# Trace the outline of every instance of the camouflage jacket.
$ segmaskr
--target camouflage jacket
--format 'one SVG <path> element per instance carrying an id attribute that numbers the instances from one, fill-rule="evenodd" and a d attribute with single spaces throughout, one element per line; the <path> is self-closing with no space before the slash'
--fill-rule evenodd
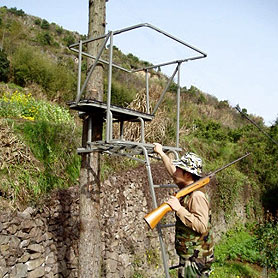
<path id="1" fill-rule="evenodd" d="M 191 257 L 200 258 L 204 258 L 213 255 L 213 238 L 211 232 L 210 213 L 210 209 L 208 205 L 203 205 L 198 202 L 197 198 L 204 198 L 205 202 L 202 204 L 208 204 L 208 198 L 203 192 L 194 194 L 194 192 L 186 196 L 180 201 L 183 207 L 185 208 L 184 219 L 182 219 L 179 212 L 177 212 L 176 217 L 176 230 L 175 247 L 178 255 L 183 258 L 187 259 Z M 194 218 L 199 219 L 199 217 L 203 213 L 207 214 L 208 217 L 203 219 L 208 219 L 207 223 L 203 223 L 205 228 L 204 228 L 202 233 L 198 232 L 192 223 Z"/>

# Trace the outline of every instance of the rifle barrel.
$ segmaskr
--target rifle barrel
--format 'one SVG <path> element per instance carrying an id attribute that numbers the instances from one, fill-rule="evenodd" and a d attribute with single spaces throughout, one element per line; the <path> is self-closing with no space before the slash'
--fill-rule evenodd
<path id="1" fill-rule="evenodd" d="M 237 162 L 250 155 L 252 153 L 248 153 L 239 158 L 235 160 L 220 168 L 215 171 L 208 176 L 212 176 L 228 167 Z"/>

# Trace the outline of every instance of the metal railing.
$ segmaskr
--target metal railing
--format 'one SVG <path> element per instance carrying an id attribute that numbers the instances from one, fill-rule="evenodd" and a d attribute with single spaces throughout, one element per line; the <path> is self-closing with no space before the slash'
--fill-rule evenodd
<path id="1" fill-rule="evenodd" d="M 102 63 L 108 65 L 108 79 L 107 100 L 106 123 L 106 140 L 107 142 L 111 141 L 113 115 L 111 112 L 111 98 L 112 76 L 112 69 L 113 67 L 128 73 L 133 73 L 141 71 L 145 71 L 146 95 L 146 110 L 148 114 L 150 113 L 149 78 L 149 71 L 156 68 L 176 64 L 174 71 L 163 90 L 161 95 L 152 112 L 152 116 L 155 114 L 164 98 L 166 93 L 174 79 L 175 76 L 178 75 L 177 86 L 177 107 L 176 116 L 177 120 L 176 127 L 176 147 L 179 147 L 179 131 L 180 97 L 180 69 L 182 63 L 199 59 L 207 57 L 207 54 L 193 46 L 158 28 L 148 23 L 143 23 L 114 31 L 110 31 L 106 34 L 95 38 L 91 38 L 83 41 L 81 40 L 77 43 L 70 45 L 69 48 L 73 51 L 78 53 L 78 78 L 77 93 L 75 101 L 77 105 L 80 101 L 81 97 L 85 90 L 89 80 L 97 64 Z M 198 54 L 196 55 L 178 60 L 174 60 L 165 62 L 136 69 L 128 69 L 113 63 L 113 40 L 114 36 L 140 28 L 149 28 L 157 32 L 183 46 L 192 50 Z M 94 61 L 82 86 L 81 84 L 81 65 L 83 56 L 93 59 Z M 83 51 L 83 46 L 89 43 L 98 40 L 104 40 L 96 56 L 93 56 Z M 108 43 L 109 41 L 109 56 L 108 61 L 102 59 L 101 56 Z"/>

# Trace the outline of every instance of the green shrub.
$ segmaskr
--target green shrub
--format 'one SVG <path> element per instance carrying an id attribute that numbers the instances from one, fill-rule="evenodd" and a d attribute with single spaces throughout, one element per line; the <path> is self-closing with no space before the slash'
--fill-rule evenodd
<path id="1" fill-rule="evenodd" d="M 217 264 L 223 265 L 226 261 L 231 260 L 239 260 L 252 263 L 256 263 L 260 262 L 260 254 L 258 250 L 256 241 L 256 237 L 249 232 L 243 226 L 239 226 L 234 229 L 227 232 L 223 238 L 221 239 L 220 243 L 216 245 L 215 250 L 215 256 Z"/>
<path id="2" fill-rule="evenodd" d="M 254 269 L 253 265 L 259 264 L 261 260 L 260 258 L 260 254 L 258 249 L 256 236 L 253 233 L 253 225 L 249 225 L 245 227 L 239 224 L 238 224 L 236 228 L 230 230 L 224 235 L 223 235 L 221 240 L 215 247 L 215 261 L 212 266 L 212 272 L 210 277 L 215 278 L 257 278 L 261 277 L 259 272 Z"/>
<path id="3" fill-rule="evenodd" d="M 16 163 L 8 164 L 6 172 L 0 169 L 0 174 L 3 185 L 1 189 L 1 194 L 6 198 L 23 203 L 27 203 L 38 200 L 44 194 L 55 188 L 65 188 L 76 183 L 79 174 L 80 164 L 80 159 L 76 152 L 78 141 L 81 135 L 77 130 L 73 119 L 68 110 L 57 105 L 44 101 L 37 101 L 28 93 L 18 89 L 12 92 L 1 92 L 0 103 L 0 116 L 7 118 L 13 118 L 10 122 L 15 134 L 31 149 L 33 155 L 41 164 L 35 166 L 32 162 L 27 164 Z M 16 118 L 25 119 L 17 122 Z"/>
<path id="4" fill-rule="evenodd" d="M 124 84 L 114 79 L 113 79 L 111 87 L 111 103 L 115 105 L 119 105 L 120 106 L 125 107 L 134 99 L 136 94 L 136 90 L 135 89 Z M 104 96 L 104 101 L 106 101 L 107 97 L 107 81 L 105 81 L 104 88 L 105 91 Z"/>
<path id="5" fill-rule="evenodd" d="M 70 126 L 49 121 L 26 121 L 20 124 L 15 123 L 15 130 L 23 136 L 23 140 L 27 143 L 35 157 L 44 165 L 39 176 L 37 177 L 38 183 L 36 195 L 40 195 L 46 193 L 55 188 L 65 188 L 75 183 L 79 175 L 80 160 L 75 150 L 76 148 L 76 139 L 77 137 L 72 126 Z"/>
<path id="6" fill-rule="evenodd" d="M 57 64 L 50 60 L 47 56 L 43 56 L 39 51 L 32 47 L 24 46 L 20 46 L 17 50 L 13 58 L 12 65 L 13 63 L 13 70 L 15 83 L 21 86 L 25 86 L 26 84 L 35 83 L 39 84 L 47 93 L 49 97 L 53 97 L 54 94 L 58 91 L 70 93 L 75 90 L 76 86 L 76 79 L 72 72 L 68 70 L 65 66 Z M 69 96 L 63 93 L 63 97 L 67 97 Z"/>
<path id="7" fill-rule="evenodd" d="M 26 15 L 24 11 L 22 9 L 18 10 L 16 7 L 12 8 L 11 8 L 7 10 L 13 14 L 17 15 L 18 16 L 25 16 Z"/>
<path id="8" fill-rule="evenodd" d="M 9 73 L 9 69 L 10 63 L 5 52 L 0 50 L 0 81 L 2 81 L 7 82 Z"/>
<path id="9" fill-rule="evenodd" d="M 271 218 L 273 217 L 268 217 L 265 222 L 256 226 L 256 230 L 255 231 L 257 238 L 257 240 L 258 248 L 260 252 L 262 265 L 268 268 L 274 268 L 277 272 L 278 270 L 278 230 L 277 219 Z"/>
<path id="10" fill-rule="evenodd" d="M 57 25 L 55 29 L 57 34 L 60 35 L 63 33 L 63 27 L 58 26 Z"/>
<path id="11" fill-rule="evenodd" d="M 212 278 L 261 278 L 261 273 L 254 268 L 253 265 L 249 265 L 245 263 L 241 262 L 228 261 L 219 266 L 217 263 L 213 264 L 213 270 L 210 276 Z"/>
<path id="12" fill-rule="evenodd" d="M 53 43 L 53 39 L 49 32 L 45 32 L 43 33 L 38 33 L 37 36 L 37 40 L 40 44 L 44 46 L 47 45 L 52 45 Z"/>
<path id="13" fill-rule="evenodd" d="M 173 82 L 171 82 L 171 83 L 168 90 L 173 93 L 176 93 L 178 89 L 178 87 L 177 83 Z"/>
<path id="14" fill-rule="evenodd" d="M 215 121 L 216 120 L 204 120 L 196 119 L 194 123 L 197 129 L 195 133 L 198 137 L 206 138 L 207 140 L 226 141 L 229 139 L 227 130 L 223 127 L 222 127 L 220 123 Z"/>
<path id="15" fill-rule="evenodd" d="M 63 41 L 65 42 L 66 46 L 68 46 L 74 43 L 75 43 L 75 39 L 73 35 L 72 34 L 68 34 L 64 36 Z"/>
<path id="16" fill-rule="evenodd" d="M 217 180 L 219 184 L 217 192 L 217 201 L 220 209 L 221 208 L 225 213 L 225 217 L 229 218 L 230 217 L 236 203 L 236 202 L 239 198 L 240 194 L 243 190 L 248 181 L 247 177 L 233 166 L 232 166 L 217 174 Z"/>
<path id="17" fill-rule="evenodd" d="M 217 106 L 219 109 L 226 109 L 230 107 L 229 104 L 228 100 L 223 100 L 225 101 L 220 101 Z"/>
<path id="18" fill-rule="evenodd" d="M 41 28 L 44 29 L 48 30 L 50 27 L 50 25 L 48 21 L 44 19 L 43 19 L 41 23 Z"/>
<path id="19" fill-rule="evenodd" d="M 38 18 L 37 17 L 34 21 L 35 24 L 37 25 L 41 25 L 41 20 Z"/>

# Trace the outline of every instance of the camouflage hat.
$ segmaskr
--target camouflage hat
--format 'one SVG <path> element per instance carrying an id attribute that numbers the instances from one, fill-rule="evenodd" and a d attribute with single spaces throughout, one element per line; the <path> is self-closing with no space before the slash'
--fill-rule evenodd
<path id="1" fill-rule="evenodd" d="M 180 160 L 175 160 L 173 161 L 173 165 L 180 168 L 197 176 L 201 177 L 202 175 L 202 159 L 195 154 L 191 152 L 188 152 L 179 159 Z"/>

